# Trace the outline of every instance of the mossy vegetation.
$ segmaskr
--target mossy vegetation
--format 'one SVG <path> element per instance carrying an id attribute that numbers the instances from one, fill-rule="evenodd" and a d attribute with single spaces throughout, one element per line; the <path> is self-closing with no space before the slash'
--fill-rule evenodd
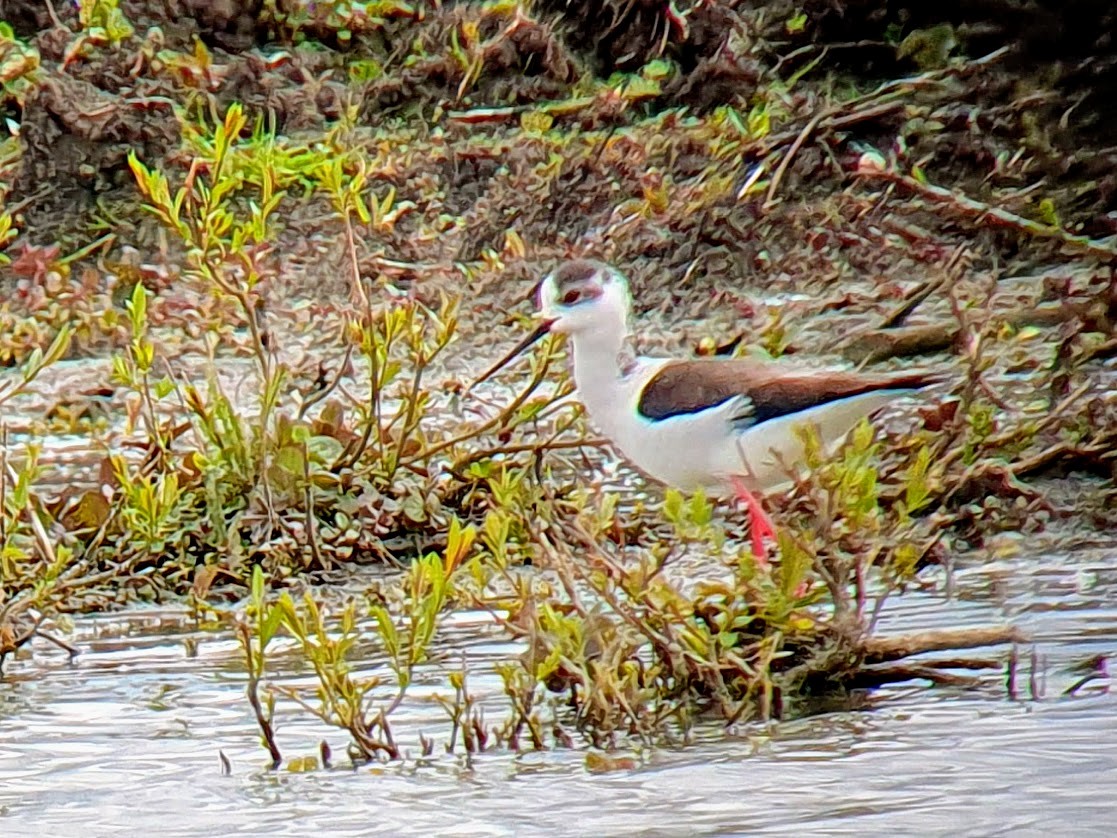
<path id="1" fill-rule="evenodd" d="M 390 723 L 420 665 L 438 656 L 439 624 L 453 608 L 484 609 L 524 650 L 500 667 L 510 712 L 495 723 L 476 712 L 465 668 L 450 675 L 446 745 L 468 751 L 677 736 L 705 716 L 731 722 L 806 712 L 816 695 L 911 673 L 888 663 L 926 649 L 1015 641 L 1011 626 L 882 644 L 872 635 L 882 602 L 908 587 L 920 569 L 1000 531 L 1038 531 L 1074 513 L 1090 534 L 1111 526 L 1117 413 L 1104 365 L 1117 340 L 1110 183 L 1081 153 L 1105 119 L 1086 89 L 1080 124 L 1058 112 L 1041 86 L 1082 84 L 1072 67 L 1019 80 L 1009 69 L 1033 34 L 1002 29 L 999 41 L 971 19 L 923 20 L 924 12 L 865 14 L 863 39 L 832 40 L 849 27 L 825 4 L 495 3 L 257 3 L 240 13 L 187 2 L 178 20 L 145 3 L 13 4 L 0 31 L 0 106 L 10 134 L 0 146 L 0 360 L 11 368 L 0 386 L 0 661 L 38 637 L 64 644 L 57 623 L 66 613 L 177 599 L 242 642 L 250 701 L 274 766 L 285 759 L 272 722 L 276 700 L 290 701 L 350 735 L 354 760 L 401 757 Z M 782 534 L 775 562 L 751 555 L 724 505 L 667 491 L 636 502 L 632 482 L 602 492 L 599 445 L 568 395 L 559 344 L 546 342 L 510 390 L 468 391 L 466 373 L 485 364 L 542 267 L 575 253 L 604 257 L 626 268 L 650 311 L 671 309 L 703 352 L 839 353 L 878 362 L 931 351 L 953 377 L 939 398 L 875 431 L 863 424 L 836 460 L 812 452 L 810 474 L 772 504 Z M 303 585 L 371 562 L 405 566 L 344 603 Z M 282 635 L 315 672 L 314 695 L 273 687 L 271 650 Z M 89 438 L 88 477 L 43 459 L 58 431 Z M 373 648 L 389 664 L 384 675 L 356 677 L 354 662 Z M 1052 497 L 1045 476 L 1075 474 L 1073 497 Z"/>

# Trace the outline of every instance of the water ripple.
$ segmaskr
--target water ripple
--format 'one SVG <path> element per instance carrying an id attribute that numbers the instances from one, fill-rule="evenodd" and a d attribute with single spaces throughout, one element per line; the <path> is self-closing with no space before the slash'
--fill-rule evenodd
<path id="1" fill-rule="evenodd" d="M 1063 693 L 1083 675 L 1073 665 L 1096 655 L 1117 655 L 1117 573 L 1104 553 L 959 567 L 949 581 L 954 595 L 946 601 L 947 575 L 925 577 L 922 589 L 894 599 L 885 609 L 880 630 L 896 632 L 1012 621 L 1027 632 L 1035 649 L 1038 700 L 1008 700 L 998 674 L 980 691 L 934 690 L 903 684 L 873 694 L 873 711 L 833 713 L 772 726 L 747 726 L 728 735 L 715 728 L 701 731 L 694 745 L 653 753 L 637 770 L 589 774 L 581 752 L 486 754 L 469 761 L 442 753 L 398 766 L 339 768 L 303 774 L 268 771 L 245 700 L 236 644 L 227 637 L 201 636 L 196 657 L 186 656 L 186 637 L 197 637 L 183 613 L 157 612 L 79 620 L 77 639 L 86 650 L 76 663 L 44 647 L 0 684 L 0 830 L 7 835 L 304 835 L 313 828 L 335 835 L 569 835 L 896 834 L 1111 834 L 1117 785 L 1117 698 L 1102 680 L 1071 696 Z M 446 673 L 468 655 L 472 688 L 497 720 L 504 712 L 499 681 L 486 666 L 516 650 L 480 615 L 458 615 L 444 633 L 456 652 L 423 671 L 394 721 L 395 736 L 415 754 L 419 734 L 445 737 L 445 715 L 434 698 L 446 694 Z M 280 704 L 279 737 L 286 756 L 315 754 L 322 739 L 343 759 L 345 738 Z M 1030 646 L 1021 649 L 1021 680 L 1029 680 Z M 307 683 L 307 673 L 291 669 L 284 683 Z M 232 776 L 221 775 L 219 749 L 232 761 Z"/>

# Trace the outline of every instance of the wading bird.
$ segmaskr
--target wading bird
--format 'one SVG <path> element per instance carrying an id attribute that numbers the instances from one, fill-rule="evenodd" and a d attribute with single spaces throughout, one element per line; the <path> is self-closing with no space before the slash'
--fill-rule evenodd
<path id="1" fill-rule="evenodd" d="M 540 325 L 477 381 L 484 380 L 549 331 L 569 335 L 576 394 L 592 422 L 632 464 L 656 480 L 685 491 L 701 489 L 721 494 L 730 489 L 745 503 L 750 514 L 753 552 L 760 559 L 766 555 L 764 538 L 774 538 L 774 526 L 754 493 L 773 490 L 790 481 L 789 469 L 802 464 L 805 445 L 794 427 L 802 424 L 813 425 L 826 451 L 835 449 L 857 422 L 888 404 L 939 380 L 939 376 L 924 371 L 880 374 L 798 367 L 784 362 L 739 358 L 670 359 L 635 356 L 625 350 L 631 331 L 632 299 L 625 276 L 609 264 L 585 259 L 567 261 L 545 277 L 537 289 Z"/>

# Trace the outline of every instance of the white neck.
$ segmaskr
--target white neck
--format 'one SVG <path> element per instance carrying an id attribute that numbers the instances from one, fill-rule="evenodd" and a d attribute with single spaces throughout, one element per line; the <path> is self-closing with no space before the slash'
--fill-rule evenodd
<path id="1" fill-rule="evenodd" d="M 612 435 L 615 415 L 627 408 L 619 392 L 623 375 L 622 354 L 629 331 L 625 328 L 587 332 L 580 332 L 571 336 L 571 350 L 573 358 L 573 373 L 579 399 L 585 407 L 593 424 L 606 435 Z"/>

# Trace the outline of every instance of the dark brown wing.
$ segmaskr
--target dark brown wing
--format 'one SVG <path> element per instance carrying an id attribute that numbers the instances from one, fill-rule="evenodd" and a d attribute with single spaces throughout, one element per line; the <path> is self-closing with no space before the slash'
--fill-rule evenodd
<path id="1" fill-rule="evenodd" d="M 750 407 L 748 418 L 756 424 L 846 397 L 879 390 L 916 388 L 940 381 L 941 377 L 925 371 L 877 374 L 841 371 L 803 369 L 783 364 L 743 359 L 697 359 L 667 363 L 646 385 L 639 400 L 638 409 L 643 416 L 653 420 L 694 413 L 720 405 L 733 398 L 742 397 Z"/>

